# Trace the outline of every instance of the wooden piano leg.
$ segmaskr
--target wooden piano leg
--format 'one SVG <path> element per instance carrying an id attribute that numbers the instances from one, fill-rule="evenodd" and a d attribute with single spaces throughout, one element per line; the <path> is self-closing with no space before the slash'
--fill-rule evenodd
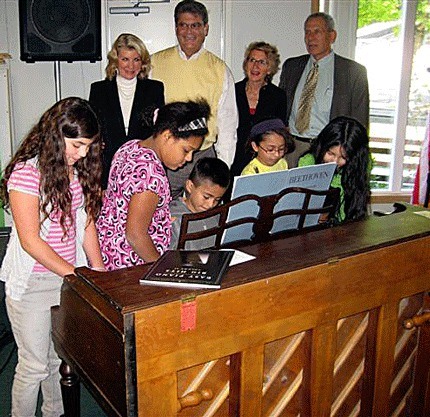
<path id="1" fill-rule="evenodd" d="M 64 417 L 80 417 L 80 383 L 78 375 L 74 373 L 71 367 L 63 359 L 60 369 L 61 379 L 60 381 L 63 401 L 64 411 Z"/>

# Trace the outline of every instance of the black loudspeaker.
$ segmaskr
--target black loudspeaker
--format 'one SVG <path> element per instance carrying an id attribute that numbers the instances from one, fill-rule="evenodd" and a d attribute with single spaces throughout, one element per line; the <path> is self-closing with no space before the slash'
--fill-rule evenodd
<path id="1" fill-rule="evenodd" d="M 89 61 L 93 62 L 101 60 L 101 0 L 19 0 L 19 7 L 21 60 L 26 62 L 45 61 Z"/>

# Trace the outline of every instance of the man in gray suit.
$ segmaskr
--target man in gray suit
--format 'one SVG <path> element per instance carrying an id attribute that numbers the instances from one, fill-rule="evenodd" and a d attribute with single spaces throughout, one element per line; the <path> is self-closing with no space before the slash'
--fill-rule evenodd
<path id="1" fill-rule="evenodd" d="M 286 122 L 294 139 L 296 146 L 296 150 L 286 156 L 290 168 L 296 167 L 300 156 L 309 150 L 312 142 L 323 128 L 329 121 L 338 116 L 348 116 L 359 120 L 368 130 L 369 122 L 369 93 L 367 75 L 365 67 L 354 61 L 335 54 L 330 46 L 335 42 L 337 34 L 334 28 L 334 19 L 326 13 L 317 12 L 312 14 L 306 19 L 304 27 L 305 32 L 304 38 L 308 54 L 287 59 L 283 64 L 279 85 L 287 94 L 287 111 Z M 301 95 L 309 73 L 316 63 L 318 67 L 318 79 L 311 107 L 309 125 L 307 129 L 299 132 L 296 126 L 296 121 Z"/>

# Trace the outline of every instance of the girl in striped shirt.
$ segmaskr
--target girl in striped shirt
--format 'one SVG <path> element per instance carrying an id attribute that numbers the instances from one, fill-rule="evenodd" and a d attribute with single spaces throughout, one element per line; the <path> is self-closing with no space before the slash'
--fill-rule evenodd
<path id="1" fill-rule="evenodd" d="M 12 390 L 12 416 L 26 417 L 35 415 L 39 388 L 43 395 L 42 412 L 44 417 L 59 417 L 63 412 L 60 388 L 59 365 L 60 361 L 54 349 L 51 337 L 51 307 L 59 304 L 63 276 L 74 273 L 75 265 L 83 265 L 88 260 L 91 267 L 104 269 L 94 222 L 101 206 L 101 146 L 100 129 L 97 117 L 87 101 L 79 98 L 72 97 L 60 101 L 47 110 L 26 137 L 6 168 L 1 182 L 0 193 L 3 208 L 11 210 L 13 221 L 11 236 L 0 273 L 0 279 L 5 281 L 7 310 L 18 349 L 18 360 Z"/>

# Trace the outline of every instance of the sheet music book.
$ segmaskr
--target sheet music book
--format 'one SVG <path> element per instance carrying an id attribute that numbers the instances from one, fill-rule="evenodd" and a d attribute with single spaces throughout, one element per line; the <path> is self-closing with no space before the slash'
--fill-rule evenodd
<path id="1" fill-rule="evenodd" d="M 198 250 L 194 251 L 184 250 L 168 250 L 159 258 L 149 270 L 140 280 L 140 284 L 149 285 L 164 286 L 186 288 L 210 288 L 215 289 L 220 288 L 221 281 L 227 269 L 234 254 L 234 250 Z"/>
<path id="2" fill-rule="evenodd" d="M 322 191 L 326 191 L 330 186 L 336 167 L 336 163 L 327 163 L 290 169 L 283 171 L 271 172 L 235 177 L 234 180 L 231 199 L 250 194 L 261 196 L 277 195 L 288 187 L 299 187 Z M 230 208 L 227 218 L 228 222 L 245 217 L 258 217 L 259 207 L 257 201 L 246 201 Z M 251 239 L 253 225 L 249 223 L 227 229 L 224 234 L 221 243 L 223 245 L 234 241 Z M 274 212 L 289 209 L 301 209 L 304 199 L 304 193 L 290 193 L 281 198 L 275 207 Z M 275 220 L 271 233 L 296 229 L 298 225 L 299 215 L 281 216 Z M 325 196 L 312 196 L 309 208 L 320 208 L 324 205 Z M 318 224 L 319 214 L 307 216 L 304 227 L 310 227 Z"/>

